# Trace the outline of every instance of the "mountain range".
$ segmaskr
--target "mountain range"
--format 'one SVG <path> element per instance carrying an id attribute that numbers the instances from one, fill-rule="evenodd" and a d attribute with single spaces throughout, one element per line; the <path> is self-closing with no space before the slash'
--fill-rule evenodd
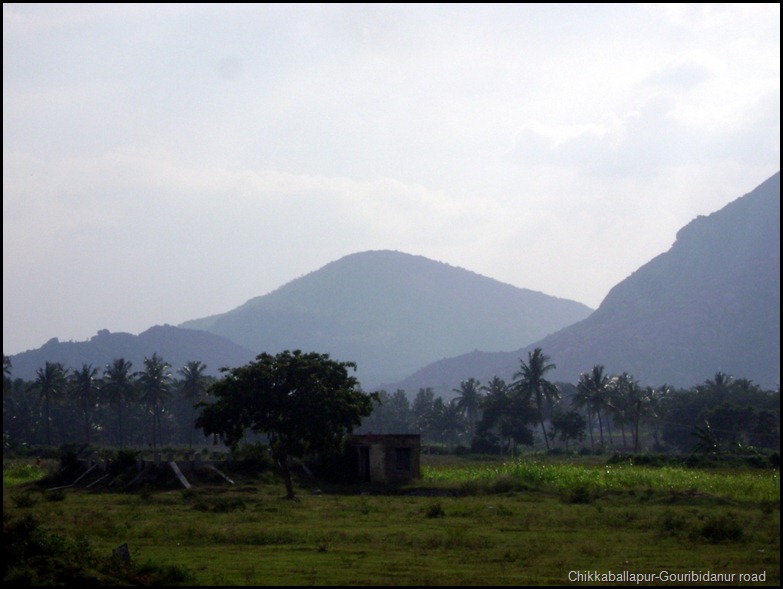
<path id="1" fill-rule="evenodd" d="M 100 368 L 118 356 L 131 360 L 141 370 L 143 358 L 157 352 L 176 369 L 191 360 L 202 360 L 212 375 L 221 367 L 242 365 L 259 353 L 296 349 L 328 353 L 336 360 L 356 362 L 363 388 L 404 389 L 410 393 L 427 386 L 447 396 L 467 377 L 487 381 L 495 375 L 510 380 L 529 351 L 539 346 L 557 367 L 551 378 L 573 383 L 594 364 L 603 364 L 608 373 L 629 372 L 644 385 L 693 386 L 720 372 L 750 379 L 768 389 L 780 385 L 780 172 L 711 216 L 699 216 L 679 231 L 673 246 L 614 287 L 595 312 L 580 303 L 505 284 L 467 270 L 418 256 L 394 251 L 371 251 L 351 254 L 227 312 L 171 326 L 156 326 L 137 336 L 103 330 L 87 342 L 50 341 L 38 349 L 11 356 L 13 376 L 31 380 L 46 361 L 58 361 L 74 369 L 86 362 Z"/>
<path id="2" fill-rule="evenodd" d="M 496 375 L 510 382 L 529 352 L 539 346 L 557 368 L 549 374 L 551 379 L 574 383 L 595 364 L 602 364 L 609 375 L 627 371 L 644 385 L 690 387 L 713 377 L 718 371 L 740 378 L 747 378 L 766 389 L 779 388 L 780 375 L 780 172 L 712 215 L 697 217 L 679 231 L 671 249 L 648 262 L 611 290 L 594 313 L 587 318 L 520 349 L 504 353 L 474 352 L 434 363 L 387 387 L 414 391 L 426 386 L 446 395 L 468 377 L 485 382 Z"/>
<path id="3" fill-rule="evenodd" d="M 79 369 L 85 362 L 101 370 L 115 358 L 122 358 L 131 362 L 133 371 L 142 370 L 144 358 L 156 353 L 177 370 L 190 361 L 198 360 L 208 365 L 205 374 L 215 376 L 219 375 L 219 368 L 225 366 L 238 366 L 253 360 L 255 353 L 225 338 L 204 332 L 182 329 L 169 325 L 152 327 L 138 335 L 120 332 L 112 333 L 107 330 L 101 330 L 86 342 L 61 342 L 54 337 L 40 348 L 10 356 L 13 377 L 33 381 L 37 369 L 43 367 L 46 362 L 61 362 L 66 368 Z"/>
<path id="4" fill-rule="evenodd" d="M 534 341 L 588 316 L 592 310 L 583 304 L 512 286 L 478 274 L 419 256 L 393 251 L 367 251 L 346 256 L 263 296 L 257 297 L 227 313 L 182 323 L 180 327 L 207 331 L 230 339 L 252 350 L 275 353 L 287 349 L 313 350 L 328 353 L 336 360 L 357 362 L 357 375 L 363 386 L 373 388 L 386 381 L 402 378 L 426 364 L 475 349 L 508 350 Z"/>

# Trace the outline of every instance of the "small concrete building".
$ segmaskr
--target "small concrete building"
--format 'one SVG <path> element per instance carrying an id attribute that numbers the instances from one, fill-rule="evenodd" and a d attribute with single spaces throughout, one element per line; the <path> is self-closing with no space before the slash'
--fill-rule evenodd
<path id="1" fill-rule="evenodd" d="M 364 482 L 402 482 L 420 478 L 420 463 L 421 439 L 419 434 L 365 434 L 352 436 L 350 443 L 351 452 L 355 453 L 359 479 Z"/>

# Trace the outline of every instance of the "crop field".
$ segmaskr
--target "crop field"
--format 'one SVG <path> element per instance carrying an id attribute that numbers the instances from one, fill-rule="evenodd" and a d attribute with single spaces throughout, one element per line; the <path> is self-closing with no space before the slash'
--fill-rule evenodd
<path id="1" fill-rule="evenodd" d="M 34 518 L 40 533 L 101 574 L 112 575 L 111 553 L 120 545 L 127 544 L 139 584 L 240 585 L 592 585 L 615 581 L 653 585 L 780 585 L 780 482 L 778 469 L 705 469 L 559 461 L 534 457 L 498 462 L 467 457 L 422 457 L 422 478 L 408 485 L 390 488 L 371 486 L 316 487 L 305 479 L 297 485 L 298 501 L 285 500 L 282 483 L 271 475 L 236 479 L 234 485 L 218 481 L 189 489 L 150 489 L 129 493 L 69 489 L 47 492 L 34 483 L 39 471 L 28 465 L 4 465 L 4 537 L 8 524 Z M 34 581 L 38 572 L 20 568 L 12 579 Z"/>

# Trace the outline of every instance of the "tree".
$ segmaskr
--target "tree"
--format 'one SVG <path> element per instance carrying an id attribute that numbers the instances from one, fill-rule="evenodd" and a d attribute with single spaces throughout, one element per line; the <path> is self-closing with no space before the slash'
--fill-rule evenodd
<path id="1" fill-rule="evenodd" d="M 492 431 L 496 431 L 502 457 L 508 439 L 508 446 L 513 454 L 517 444 L 533 445 L 533 435 L 528 427 L 528 423 L 534 423 L 537 419 L 537 415 L 529 400 L 524 398 L 508 386 L 503 379 L 495 375 L 483 389 L 487 393 L 482 399 L 482 414 L 477 429 L 478 436 L 486 438 L 490 443 L 493 436 Z"/>
<path id="2" fill-rule="evenodd" d="M 630 374 L 624 372 L 611 378 L 608 386 L 610 394 L 609 408 L 621 429 L 624 449 L 627 448 L 625 424 L 632 424 L 632 436 L 634 452 L 639 452 L 639 428 L 642 418 L 650 416 L 650 402 L 647 393 Z"/>
<path id="3" fill-rule="evenodd" d="M 171 396 L 170 387 L 172 376 L 169 370 L 171 366 L 155 353 L 150 357 L 144 359 L 144 370 L 138 373 L 138 381 L 140 388 L 142 401 L 150 411 L 152 415 L 152 446 L 154 450 L 158 441 L 162 443 L 161 418 L 162 408 Z"/>
<path id="4" fill-rule="evenodd" d="M 103 377 L 104 383 L 102 389 L 102 393 L 105 400 L 112 406 L 116 407 L 118 420 L 118 427 L 119 445 L 122 450 L 123 446 L 123 407 L 134 399 L 136 391 L 136 387 L 131 373 L 132 363 L 122 358 L 117 358 L 105 367 Z"/>
<path id="5" fill-rule="evenodd" d="M 51 434 L 50 430 L 51 418 L 51 406 L 52 402 L 61 398 L 64 392 L 67 382 L 67 372 L 61 363 L 57 362 L 46 362 L 44 367 L 36 370 L 36 378 L 31 387 L 39 392 L 39 400 L 44 404 L 45 420 L 46 444 L 51 446 Z"/>
<path id="6" fill-rule="evenodd" d="M 70 385 L 68 392 L 71 397 L 81 409 L 83 418 L 85 442 L 88 446 L 91 442 L 92 418 L 93 413 L 98 402 L 99 390 L 99 386 L 96 381 L 96 377 L 98 373 L 98 368 L 93 368 L 91 364 L 84 363 L 81 369 L 71 374 Z"/>
<path id="7" fill-rule="evenodd" d="M 372 412 L 374 395 L 362 392 L 355 377 L 348 374 L 349 369 L 356 370 L 356 363 L 331 360 L 328 354 L 293 352 L 287 350 L 276 355 L 263 353 L 247 365 L 229 369 L 220 369 L 224 376 L 209 388 L 209 395 L 215 399 L 211 404 L 202 403 L 196 425 L 207 435 L 218 435 L 234 450 L 247 429 L 267 436 L 273 458 L 280 467 L 284 478 L 287 498 L 295 498 L 289 463 L 292 457 L 302 457 L 308 453 L 327 453 L 337 450 L 342 444 L 346 435 L 361 424 L 362 419 Z"/>
<path id="8" fill-rule="evenodd" d="M 552 415 L 551 420 L 551 424 L 552 430 L 551 435 L 553 439 L 557 438 L 565 443 L 566 450 L 568 450 L 568 444 L 569 440 L 581 441 L 584 437 L 586 422 L 583 416 L 579 413 L 575 411 L 569 411 L 555 410 Z"/>
<path id="9" fill-rule="evenodd" d="M 432 414 L 435 397 L 433 389 L 429 387 L 425 388 L 420 388 L 415 397 L 411 407 L 414 422 L 414 426 L 423 439 L 429 436 L 430 430 L 432 426 Z"/>
<path id="10" fill-rule="evenodd" d="M 575 406 L 586 409 L 591 440 L 591 447 L 594 451 L 592 416 L 597 415 L 599 426 L 599 439 L 602 449 L 604 445 L 602 413 L 606 408 L 608 403 L 607 390 L 609 379 L 604 373 L 604 367 L 601 365 L 594 365 L 590 373 L 581 373 L 579 379 L 577 386 L 577 392 L 574 398 L 573 403 Z"/>
<path id="11" fill-rule="evenodd" d="M 466 416 L 468 424 L 469 445 L 472 443 L 477 415 L 481 406 L 482 396 L 480 382 L 473 378 L 462 381 L 458 389 L 453 389 L 458 395 L 456 398 L 456 407 L 459 412 Z"/>
<path id="12" fill-rule="evenodd" d="M 208 381 L 207 377 L 203 374 L 207 367 L 206 365 L 199 361 L 190 361 L 177 372 L 184 377 L 181 386 L 180 391 L 183 398 L 192 409 L 191 418 L 189 425 L 189 448 L 192 448 L 192 435 L 195 428 L 196 404 L 202 400 L 201 398 L 206 390 Z"/>
<path id="13" fill-rule="evenodd" d="M 512 386 L 526 399 L 534 399 L 537 410 L 543 436 L 548 451 L 549 443 L 544 424 L 543 406 L 545 402 L 552 403 L 560 398 L 560 392 L 557 386 L 545 379 L 545 374 L 557 366 L 548 362 L 550 358 L 542 353 L 542 348 L 535 348 L 533 352 L 529 352 L 527 364 L 520 358 L 521 366 L 519 371 L 514 374 L 515 381 Z"/>

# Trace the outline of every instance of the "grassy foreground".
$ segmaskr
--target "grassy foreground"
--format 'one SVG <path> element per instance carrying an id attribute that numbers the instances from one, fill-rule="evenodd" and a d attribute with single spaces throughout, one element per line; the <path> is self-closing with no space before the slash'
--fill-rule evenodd
<path id="1" fill-rule="evenodd" d="M 147 564 L 152 572 L 168 571 L 168 577 L 142 576 L 139 582 L 198 585 L 589 585 L 616 580 L 635 585 L 635 574 L 648 574 L 641 584 L 780 585 L 780 483 L 778 470 L 710 470 L 574 464 L 527 460 L 494 463 L 465 460 L 440 464 L 424 456 L 423 480 L 401 488 L 299 488 L 299 501 L 285 501 L 280 481 L 243 480 L 233 486 L 220 482 L 189 490 L 147 491 L 131 494 L 71 490 L 49 494 L 4 475 L 4 537 L 7 518 L 17 520 L 31 513 L 49 534 L 69 539 L 98 557 L 108 558 L 114 548 L 127 543 L 134 563 Z M 719 583 L 710 574 L 725 575 Z"/>

